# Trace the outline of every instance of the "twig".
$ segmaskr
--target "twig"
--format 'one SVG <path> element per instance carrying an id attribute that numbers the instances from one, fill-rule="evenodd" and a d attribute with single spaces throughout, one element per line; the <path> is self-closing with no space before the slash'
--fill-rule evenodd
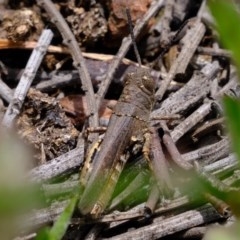
<path id="1" fill-rule="evenodd" d="M 11 102 L 13 94 L 14 94 L 13 90 L 7 86 L 8 85 L 4 83 L 0 77 L 0 95 L 5 101 L 9 103 L 10 102 Z"/>
<path id="2" fill-rule="evenodd" d="M 223 57 L 230 58 L 232 55 L 230 51 L 223 49 L 216 49 L 208 47 L 198 47 L 197 50 L 198 53 L 202 54 L 211 55 L 209 56 Z"/>
<path id="3" fill-rule="evenodd" d="M 219 214 L 226 218 L 230 217 L 231 213 L 231 211 L 229 205 L 228 205 L 223 201 L 208 193 L 204 193 L 204 197 L 206 198 L 208 202 L 212 204 L 215 209 L 216 209 Z"/>
<path id="4" fill-rule="evenodd" d="M 151 127 L 152 136 L 152 140 L 151 149 L 152 159 L 153 159 L 151 163 L 152 169 L 153 174 L 156 180 L 160 193 L 169 193 L 173 188 L 172 182 L 170 177 L 166 159 L 162 149 L 161 143 L 161 139 L 160 139 L 157 131 L 155 127 Z"/>
<path id="5" fill-rule="evenodd" d="M 224 158 L 210 164 L 203 167 L 204 171 L 213 172 L 215 171 L 224 169 L 227 165 L 227 167 L 230 166 L 236 166 L 238 162 L 235 155 L 234 154 L 230 154 L 230 155 Z"/>
<path id="6" fill-rule="evenodd" d="M 167 89 L 170 83 L 178 73 L 184 73 L 189 63 L 189 62 L 193 55 L 205 32 L 205 27 L 201 22 L 197 21 L 195 21 L 193 27 L 188 30 L 186 34 L 182 40 L 183 44 L 183 45 L 182 49 L 177 58 L 171 67 L 167 75 L 167 76 L 162 83 L 161 86 L 156 93 L 156 97 L 157 101 L 161 101 L 161 100 Z M 188 23 L 191 24 L 193 23 Z"/>
<path id="7" fill-rule="evenodd" d="M 112 240 L 131 239 L 137 239 L 141 240 L 150 239 L 158 239 L 167 235 L 197 226 L 221 219 L 221 217 L 212 206 L 207 205 L 202 207 L 195 210 L 191 210 L 172 217 L 166 218 L 159 220 L 156 218 L 154 219 L 153 224 L 148 225 L 135 230 L 130 231 L 111 238 Z"/>
<path id="8" fill-rule="evenodd" d="M 195 160 L 202 162 L 202 161 L 206 164 L 210 162 L 213 162 L 221 158 L 225 157 L 229 154 L 230 148 L 229 140 L 226 138 L 225 138 L 220 141 L 216 143 L 206 146 L 190 152 L 183 154 L 182 157 L 187 161 L 197 161 Z"/>
<path id="9" fill-rule="evenodd" d="M 56 220 L 56 219 L 63 211 L 66 207 L 69 202 L 68 200 L 66 201 L 58 202 L 54 203 L 49 207 L 43 209 L 35 210 L 34 210 L 30 213 L 24 216 L 23 216 L 22 220 L 19 225 L 21 226 L 19 227 L 26 230 L 27 229 L 29 229 L 36 228 L 44 225 L 45 224 L 50 223 Z"/>
<path id="10" fill-rule="evenodd" d="M 177 165 L 183 169 L 188 170 L 192 169 L 193 168 L 192 164 L 191 164 L 184 159 L 178 150 L 173 140 L 170 135 L 169 130 L 165 122 L 161 121 L 160 124 L 164 132 L 163 137 L 162 135 L 163 142 L 169 153 L 172 159 Z"/>
<path id="11" fill-rule="evenodd" d="M 177 233 L 172 236 L 170 236 L 174 239 L 203 239 L 203 238 L 209 227 L 203 226 L 201 227 L 194 227 L 187 230 L 183 232 Z"/>
<path id="12" fill-rule="evenodd" d="M 214 131 L 216 131 L 220 129 L 222 130 L 223 128 L 224 119 L 222 116 L 221 118 L 217 118 L 208 122 L 207 122 L 203 125 L 197 128 L 191 135 L 191 137 L 194 142 L 198 141 L 198 139 L 202 136 L 206 135 Z"/>
<path id="13" fill-rule="evenodd" d="M 170 24 L 173 17 L 172 12 L 173 12 L 174 2 L 176 1 L 172 0 L 167 0 L 165 6 L 164 12 L 162 18 L 160 22 L 161 22 L 160 40 L 160 44 L 162 48 L 166 47 L 170 42 L 171 41 L 170 34 L 171 31 Z"/>
<path id="14" fill-rule="evenodd" d="M 213 187 L 217 189 L 219 191 L 227 193 L 228 192 L 231 190 L 237 190 L 239 189 L 228 186 L 220 180 L 214 175 L 206 171 L 196 162 L 194 162 L 195 166 L 195 169 L 199 177 L 204 180 L 212 186 L 210 187 Z"/>
<path id="15" fill-rule="evenodd" d="M 202 121 L 211 111 L 211 108 L 212 102 L 208 101 L 210 102 L 205 103 L 201 106 L 189 116 L 182 122 L 174 128 L 175 129 L 171 132 L 171 136 L 174 142 L 176 142 L 186 133 L 191 129 L 198 123 Z"/>
<path id="16" fill-rule="evenodd" d="M 126 54 L 131 45 L 132 41 L 130 36 L 127 36 L 129 37 L 123 39 L 122 42 L 121 46 L 115 58 L 111 64 L 110 63 L 108 71 L 106 75 L 105 81 L 102 82 L 97 94 L 97 106 L 99 106 L 101 101 L 104 97 L 112 79 L 121 61 Z M 160 1 L 153 1 L 150 8 L 148 10 L 142 19 L 139 21 L 137 23 L 133 30 L 135 38 L 139 35 L 141 31 L 148 21 L 157 13 L 159 9 L 163 6 L 164 2 L 163 0 L 158 0 Z"/>
<path id="17" fill-rule="evenodd" d="M 204 12 L 206 8 L 206 0 L 202 0 L 202 2 L 200 8 L 198 9 L 197 18 L 200 20 L 201 19 Z"/>
<path id="18" fill-rule="evenodd" d="M 9 105 L 7 110 L 4 116 L 2 124 L 7 127 L 11 127 L 13 123 L 13 122 L 20 112 L 23 103 L 29 89 L 37 71 L 39 67 L 46 52 L 47 48 L 51 41 L 53 36 L 53 34 L 51 30 L 44 30 L 41 35 L 39 39 L 37 47 L 34 50 L 31 55 L 24 72 L 16 89 L 12 100 Z"/>
<path id="19" fill-rule="evenodd" d="M 73 58 L 74 63 L 72 64 L 77 68 L 82 84 L 82 89 L 86 92 L 87 108 L 89 119 L 89 125 L 92 127 L 98 127 L 98 115 L 97 106 L 95 101 L 94 92 L 92 84 L 89 73 L 86 67 L 84 58 L 73 34 L 63 17 L 52 2 L 51 0 L 37 0 L 38 4 L 43 7 L 48 14 L 51 20 L 56 26 L 64 39 L 64 43 L 68 46 Z M 97 136 L 96 132 L 93 138 Z"/>
<path id="20" fill-rule="evenodd" d="M 83 148 L 84 147 L 80 146 L 76 149 L 72 150 L 67 153 L 60 156 L 42 165 L 31 170 L 28 176 L 32 182 L 38 182 L 45 181 L 65 172 L 75 168 L 79 166 L 83 160 Z"/>
<path id="21" fill-rule="evenodd" d="M 187 0 L 176 0 L 174 5 L 173 8 L 173 18 L 181 23 L 186 17 L 187 11 L 187 7 L 189 3 L 189 1 Z"/>
<path id="22" fill-rule="evenodd" d="M 37 234 L 36 233 L 32 233 L 30 234 L 29 234 L 25 236 L 21 237 L 17 237 L 12 240 L 30 240 L 36 238 Z"/>
<path id="23" fill-rule="evenodd" d="M 151 190 L 147 201 L 145 205 L 144 211 L 145 213 L 145 217 L 149 217 L 153 214 L 156 207 L 157 203 L 158 202 L 160 198 L 159 189 L 157 185 L 155 184 L 154 184 Z"/>
<path id="24" fill-rule="evenodd" d="M 145 215 L 145 213 L 143 204 L 141 204 L 128 211 L 124 212 L 120 212 L 116 211 L 110 214 L 100 217 L 102 218 L 97 219 L 93 219 L 92 222 L 110 222 L 123 221 L 146 216 Z M 190 203 L 189 199 L 186 197 L 181 197 L 170 202 L 170 203 L 155 210 L 153 214 L 156 215 L 160 215 L 171 211 L 180 207 L 186 206 Z M 71 220 L 73 224 L 79 224 L 87 221 L 81 218 L 75 218 Z"/>

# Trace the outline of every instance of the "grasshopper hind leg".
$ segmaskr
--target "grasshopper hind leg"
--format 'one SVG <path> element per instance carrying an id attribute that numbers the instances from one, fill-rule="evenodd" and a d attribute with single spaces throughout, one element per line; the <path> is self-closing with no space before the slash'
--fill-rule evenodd
<path id="1" fill-rule="evenodd" d="M 79 178 L 80 184 L 81 186 L 85 187 L 91 173 L 92 168 L 92 164 L 94 157 L 96 153 L 96 152 L 100 150 L 100 146 L 102 142 L 102 139 L 98 139 L 93 145 L 88 152 L 87 155 L 86 159 L 85 159 L 83 167 L 80 170 L 80 180 Z"/>

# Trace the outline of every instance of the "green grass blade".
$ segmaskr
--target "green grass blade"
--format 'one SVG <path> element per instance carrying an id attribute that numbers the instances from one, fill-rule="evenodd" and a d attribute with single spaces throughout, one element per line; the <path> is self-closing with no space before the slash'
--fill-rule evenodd
<path id="1" fill-rule="evenodd" d="M 46 228 L 41 229 L 37 235 L 36 240 L 52 240 L 54 239 L 50 239 L 50 229 L 48 227 L 44 227 Z"/>
<path id="2" fill-rule="evenodd" d="M 225 97 L 224 100 L 224 106 L 226 114 L 228 127 L 229 130 L 231 135 L 233 149 L 236 153 L 239 161 L 240 161 L 240 103 L 238 100 L 230 98 L 231 97 Z"/>
<path id="3" fill-rule="evenodd" d="M 69 203 L 65 209 L 59 217 L 52 228 L 51 229 L 49 234 L 51 240 L 61 240 L 65 233 L 68 227 L 71 218 L 78 200 L 79 198 L 77 193 L 74 197 L 72 197 Z"/>
<path id="4" fill-rule="evenodd" d="M 228 1 L 224 0 L 209 0 L 208 3 L 209 7 L 214 18 L 215 18 L 218 32 L 220 35 L 220 41 L 223 43 L 224 47 L 225 47 L 232 51 L 233 57 L 238 68 L 239 70 L 240 68 L 240 33 L 239 29 L 240 23 L 240 16 L 236 9 L 236 6 L 235 6 Z"/>
<path id="5" fill-rule="evenodd" d="M 71 198 L 69 203 L 61 214 L 56 221 L 51 229 L 47 228 L 42 229 L 38 234 L 36 239 L 39 240 L 43 240 L 41 239 L 48 240 L 61 240 L 63 237 L 67 229 L 69 224 L 76 205 L 79 199 L 79 195 L 77 192 L 72 198 Z"/>

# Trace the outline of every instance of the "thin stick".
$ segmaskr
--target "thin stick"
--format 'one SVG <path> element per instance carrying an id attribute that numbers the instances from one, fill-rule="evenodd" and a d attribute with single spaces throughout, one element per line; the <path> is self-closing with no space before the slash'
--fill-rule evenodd
<path id="1" fill-rule="evenodd" d="M 1 77 L 0 80 L 0 95 L 3 99 L 9 103 L 10 102 L 11 102 L 13 94 L 13 90 L 12 89 L 8 87 L 6 83 L 2 81 Z"/>
<path id="2" fill-rule="evenodd" d="M 89 126 L 94 127 L 98 127 L 98 113 L 92 84 L 89 73 L 88 71 L 81 51 L 73 34 L 65 20 L 58 10 L 56 8 L 52 1 L 48 0 L 37 0 L 37 4 L 43 7 L 51 19 L 51 21 L 55 24 L 62 36 L 64 40 L 65 44 L 67 44 L 71 53 L 74 63 L 74 65 L 78 71 L 82 84 L 82 89 L 86 92 L 87 110 L 87 114 L 89 117 Z M 97 137 L 97 133 L 95 133 L 94 138 Z"/>
<path id="3" fill-rule="evenodd" d="M 83 159 L 83 146 L 79 146 L 79 147 L 64 154 L 46 163 L 41 165 L 41 166 L 34 168 L 30 171 L 28 176 L 32 182 L 40 182 L 45 181 L 63 173 L 77 167 L 82 163 Z"/>
<path id="4" fill-rule="evenodd" d="M 192 169 L 193 167 L 189 162 L 185 161 L 185 160 L 180 153 L 177 148 L 173 140 L 170 135 L 170 132 L 165 122 L 163 121 L 161 121 L 160 124 L 164 132 L 163 136 L 162 137 L 163 142 L 169 153 L 172 159 L 177 165 L 183 169 L 188 170 Z"/>
<path id="5" fill-rule="evenodd" d="M 140 55 L 137 47 L 136 42 L 133 31 L 133 28 L 131 16 L 129 8 L 126 8 L 126 13 L 128 21 L 129 26 L 129 30 L 132 41 L 132 43 L 134 50 L 139 66 L 141 67 L 142 64 L 141 61 Z"/>
<path id="6" fill-rule="evenodd" d="M 3 119 L 2 124 L 7 127 L 11 127 L 15 119 L 19 114 L 23 104 L 25 98 L 34 78 L 44 56 L 51 41 L 53 36 L 53 34 L 51 30 L 44 30 L 41 35 L 39 39 L 38 43 L 36 47 L 33 51 L 28 62 L 24 72 L 14 93 L 13 99 L 11 101 L 5 114 Z"/>
<path id="7" fill-rule="evenodd" d="M 205 205 L 204 207 L 198 208 L 194 210 L 190 210 L 180 214 L 170 217 L 162 219 L 160 216 L 160 219 L 156 218 L 152 224 L 139 228 L 133 230 L 119 235 L 111 238 L 115 240 L 128 239 L 137 239 L 141 240 L 148 239 L 158 239 L 165 236 L 190 228 L 215 221 L 222 217 L 209 205 Z"/>

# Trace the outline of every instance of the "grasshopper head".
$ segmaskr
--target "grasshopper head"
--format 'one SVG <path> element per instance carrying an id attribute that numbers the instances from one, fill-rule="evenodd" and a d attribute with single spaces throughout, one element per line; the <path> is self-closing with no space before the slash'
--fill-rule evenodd
<path id="1" fill-rule="evenodd" d="M 133 73 L 131 79 L 142 91 L 148 95 L 153 95 L 155 91 L 156 84 L 153 78 L 151 77 L 150 72 L 148 69 L 140 68 L 138 68 L 136 72 Z"/>

